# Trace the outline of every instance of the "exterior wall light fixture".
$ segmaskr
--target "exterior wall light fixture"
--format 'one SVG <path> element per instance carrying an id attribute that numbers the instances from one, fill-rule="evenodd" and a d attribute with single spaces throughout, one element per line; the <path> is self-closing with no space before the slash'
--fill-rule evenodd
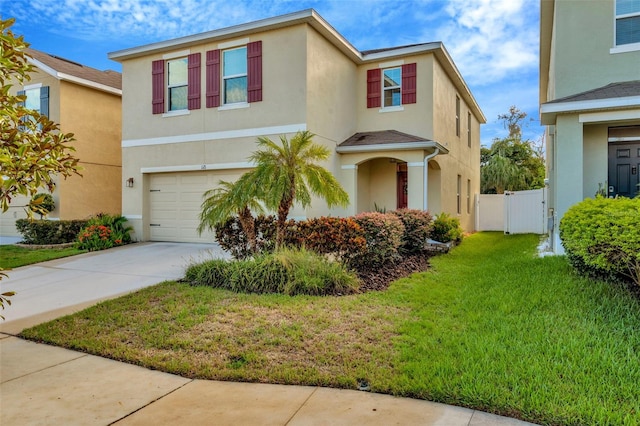
<path id="1" fill-rule="evenodd" d="M 131 177 L 126 180 L 126 187 L 132 188 L 134 185 L 134 179 L 135 178 Z"/>

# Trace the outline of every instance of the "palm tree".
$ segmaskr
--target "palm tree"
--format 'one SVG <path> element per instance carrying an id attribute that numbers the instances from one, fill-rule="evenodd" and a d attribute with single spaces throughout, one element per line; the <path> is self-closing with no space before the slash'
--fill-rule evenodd
<path id="1" fill-rule="evenodd" d="M 263 213 L 263 209 L 258 197 L 256 197 L 254 192 L 255 186 L 250 180 L 250 174 L 246 173 L 234 183 L 224 181 L 220 181 L 218 187 L 205 192 L 200 215 L 200 223 L 197 229 L 200 235 L 206 229 L 212 230 L 216 226 L 224 223 L 233 216 L 237 214 L 239 219 L 240 224 L 248 240 L 251 251 L 255 253 L 257 249 L 257 240 L 255 228 L 255 221 L 251 212 L 252 209 L 258 213 Z"/>
<path id="2" fill-rule="evenodd" d="M 255 169 L 247 173 L 249 178 L 255 185 L 253 189 L 264 191 L 262 198 L 269 209 L 277 210 L 277 234 L 276 243 L 278 247 L 283 243 L 285 235 L 285 226 L 288 214 L 294 203 L 299 203 L 304 208 L 311 204 L 311 194 L 324 198 L 330 208 L 335 205 L 347 206 L 349 202 L 348 194 L 344 190 L 336 179 L 329 171 L 314 162 L 328 159 L 330 152 L 326 147 L 314 143 L 312 139 L 314 135 L 308 131 L 303 131 L 295 134 L 290 141 L 284 136 L 280 137 L 280 145 L 265 137 L 258 138 L 259 149 L 248 158 L 256 164 Z"/>

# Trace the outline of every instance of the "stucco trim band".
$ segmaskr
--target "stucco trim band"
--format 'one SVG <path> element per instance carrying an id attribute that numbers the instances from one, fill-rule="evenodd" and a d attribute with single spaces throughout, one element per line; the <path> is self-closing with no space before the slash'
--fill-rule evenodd
<path id="1" fill-rule="evenodd" d="M 306 123 L 288 125 L 254 128 L 202 133 L 170 136 L 151 138 L 122 140 L 122 148 L 168 144 L 214 140 L 264 136 L 267 135 L 277 135 L 289 133 L 295 133 L 299 131 L 305 131 L 307 128 Z"/>
<path id="2" fill-rule="evenodd" d="M 251 162 L 235 162 L 231 163 L 218 163 L 206 164 L 184 165 L 149 167 L 145 167 L 140 169 L 141 174 L 161 173 L 174 172 L 196 171 L 219 170 L 243 169 L 255 167 L 255 164 Z"/>

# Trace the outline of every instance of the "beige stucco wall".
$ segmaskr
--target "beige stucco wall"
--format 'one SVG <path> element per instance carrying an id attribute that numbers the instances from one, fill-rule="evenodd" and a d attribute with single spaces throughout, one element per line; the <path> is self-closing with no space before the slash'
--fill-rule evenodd
<path id="1" fill-rule="evenodd" d="M 610 54 L 610 49 L 614 47 L 615 39 L 614 23 L 615 0 L 590 1 L 587 8 L 577 4 L 573 1 L 561 0 L 555 3 L 555 32 L 553 41 L 555 49 L 553 54 L 554 74 L 550 81 L 554 82 L 556 99 L 606 85 L 613 82 L 637 80 L 640 63 L 640 51 Z"/>
<path id="2" fill-rule="evenodd" d="M 74 176 L 59 181 L 58 188 L 60 202 L 59 219 L 72 219 L 85 218 L 100 213 L 121 214 L 122 175 L 121 170 L 121 97 L 108 93 L 65 81 L 60 81 L 60 122 L 62 131 L 74 133 L 75 141 L 71 144 L 76 150 L 74 154 L 80 161 L 82 177 Z"/>

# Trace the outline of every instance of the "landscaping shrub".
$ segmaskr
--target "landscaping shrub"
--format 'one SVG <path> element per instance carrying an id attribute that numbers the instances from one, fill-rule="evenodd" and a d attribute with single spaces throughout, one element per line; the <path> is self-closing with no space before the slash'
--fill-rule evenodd
<path id="1" fill-rule="evenodd" d="M 402 243 L 402 237 L 404 233 L 404 226 L 401 220 L 395 215 L 391 213 L 386 214 L 374 212 L 362 213 L 354 217 L 355 222 L 362 228 L 366 241 L 366 249 L 350 260 L 349 265 L 360 272 L 380 267 L 386 263 L 400 259 L 399 248 Z"/>
<path id="2" fill-rule="evenodd" d="M 45 245 L 70 243 L 75 241 L 81 229 L 86 226 L 88 220 L 61 220 L 57 221 L 45 220 L 18 219 L 15 224 L 18 231 L 23 237 L 24 244 Z"/>
<path id="3" fill-rule="evenodd" d="M 130 243 L 131 239 L 130 232 L 133 228 L 123 226 L 127 220 L 124 216 L 116 215 L 100 214 L 88 221 L 87 226 L 82 229 L 79 234 L 77 248 L 92 251 L 96 251 L 110 248 Z"/>
<path id="4" fill-rule="evenodd" d="M 259 255 L 252 259 L 230 261 L 220 260 L 213 260 L 188 267 L 184 279 L 194 285 L 203 285 L 227 289 L 235 292 L 258 293 L 280 293 L 290 295 L 333 295 L 350 294 L 358 291 L 359 282 L 356 276 L 350 272 L 339 262 L 333 262 L 314 252 L 305 249 L 288 248 L 272 253 Z"/>
<path id="5" fill-rule="evenodd" d="M 215 227 L 215 238 L 222 248 L 230 253 L 235 259 L 242 259 L 246 258 L 252 254 L 250 248 L 248 240 L 240 224 L 238 217 L 232 217 L 223 224 Z M 274 216 L 268 216 L 260 215 L 255 218 L 255 227 L 257 242 L 258 253 L 271 251 L 275 246 L 276 225 Z"/>
<path id="6" fill-rule="evenodd" d="M 458 243 L 462 241 L 463 237 L 463 231 L 460 225 L 459 219 L 443 212 L 443 213 L 438 214 L 433 222 L 430 238 L 436 241 L 443 242 L 443 243 L 454 242 Z"/>
<path id="7" fill-rule="evenodd" d="M 297 222 L 288 228 L 286 243 L 291 246 L 298 247 L 302 247 L 320 254 L 332 254 L 338 259 L 347 261 L 361 253 L 366 249 L 366 241 L 364 233 L 362 229 L 353 218 L 321 217 Z"/>
<path id="8" fill-rule="evenodd" d="M 404 253 L 411 254 L 424 251 L 426 242 L 429 237 L 431 231 L 433 218 L 429 212 L 415 209 L 401 209 L 391 212 L 401 220 L 404 226 L 404 232 L 402 238 L 402 243 L 399 250 Z"/>
<path id="9" fill-rule="evenodd" d="M 569 261 L 576 269 L 585 274 L 601 278 L 631 280 L 640 286 L 640 198 L 631 199 L 623 198 L 612 199 L 600 197 L 593 199 L 587 199 L 571 207 L 565 214 L 560 223 L 560 236 Z"/>

